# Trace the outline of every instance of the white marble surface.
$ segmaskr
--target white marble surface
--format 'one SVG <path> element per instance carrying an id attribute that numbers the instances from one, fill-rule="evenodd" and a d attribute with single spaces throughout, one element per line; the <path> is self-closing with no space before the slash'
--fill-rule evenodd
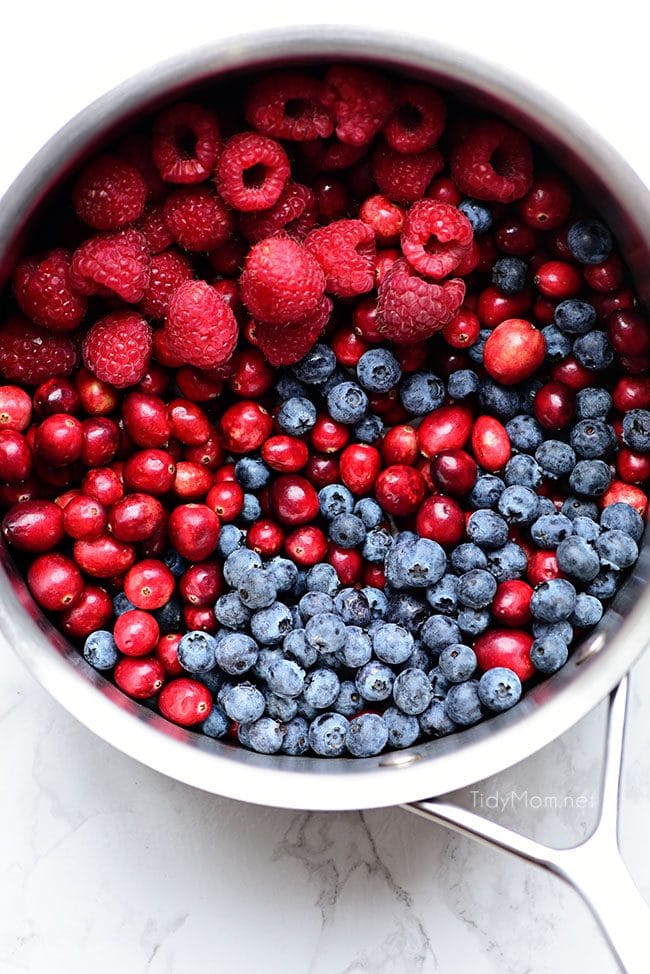
<path id="1" fill-rule="evenodd" d="M 0 971 L 36 974 L 128 974 L 234 970 L 241 974 L 413 974 L 465 974 L 563 974 L 577 969 L 612 974 L 617 968 L 578 896 L 543 873 L 395 809 L 338 815 L 290 813 L 217 799 L 172 782 L 122 756 L 83 729 L 34 684 L 7 648 L 2 647 L 0 782 Z M 650 182 L 645 125 L 647 80 L 646 31 L 637 2 L 618 0 L 615 20 L 607 3 L 569 4 L 549 0 L 541 7 L 508 1 L 494 5 L 468 0 L 462 5 L 430 5 L 426 15 L 415 0 L 395 4 L 329 2 L 325 11 L 292 2 L 250 3 L 228 10 L 204 2 L 166 7 L 115 0 L 108 4 L 22 2 L 0 15 L 0 78 L 3 83 L 0 188 L 4 188 L 45 138 L 86 102 L 146 63 L 218 34 L 281 23 L 315 21 L 391 24 L 441 37 L 507 63 L 557 93 L 611 138 Z M 528 792 L 530 796 L 596 795 L 604 719 L 600 710 L 534 758 L 480 786 L 484 795 Z M 644 718 L 650 698 L 650 656 L 634 669 L 625 776 L 622 831 L 624 853 L 643 892 L 650 898 L 650 850 L 646 839 L 650 796 L 650 728 Z M 592 808 L 554 813 L 521 807 L 500 813 L 502 819 L 539 838 L 567 845 L 586 833 L 594 814 Z M 460 799 L 473 804 L 469 790 Z"/>

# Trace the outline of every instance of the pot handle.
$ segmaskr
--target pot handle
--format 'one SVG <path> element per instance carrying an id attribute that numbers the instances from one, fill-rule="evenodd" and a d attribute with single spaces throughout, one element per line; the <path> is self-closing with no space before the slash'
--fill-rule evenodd
<path id="1" fill-rule="evenodd" d="M 625 974 L 647 974 L 650 964 L 646 935 L 650 925 L 650 910 L 634 882 L 621 856 L 618 837 L 620 784 L 628 686 L 627 675 L 610 696 L 603 776 L 601 785 L 599 818 L 595 829 L 585 841 L 573 847 L 560 849 L 540 843 L 474 812 L 457 806 L 443 798 L 435 798 L 401 806 L 405 809 L 490 846 L 494 846 L 540 866 L 567 882 L 580 894 L 598 922 Z"/>

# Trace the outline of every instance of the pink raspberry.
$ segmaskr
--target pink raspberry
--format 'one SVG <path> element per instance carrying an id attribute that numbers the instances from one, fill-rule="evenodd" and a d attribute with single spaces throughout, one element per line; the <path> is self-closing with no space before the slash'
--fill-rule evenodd
<path id="1" fill-rule="evenodd" d="M 280 325 L 298 322 L 313 313 L 321 301 L 325 287 L 325 277 L 316 259 L 301 245 L 287 237 L 271 237 L 254 245 L 247 257 L 240 281 L 243 301 L 254 319 Z"/>
<path id="2" fill-rule="evenodd" d="M 366 146 L 381 129 L 393 108 L 394 98 L 392 87 L 386 78 L 373 71 L 348 65 L 335 65 L 328 70 L 325 81 L 336 93 L 333 109 L 336 122 L 336 136 L 343 143 L 355 146 Z"/>
<path id="3" fill-rule="evenodd" d="M 408 211 L 404 228 L 401 235 L 401 249 L 408 262 L 421 274 L 438 279 L 442 279 L 455 272 L 469 253 L 473 238 L 473 230 L 468 218 L 459 210 L 450 204 L 429 199 L 424 199 L 414 204 Z"/>
<path id="4" fill-rule="evenodd" d="M 231 235 L 233 228 L 232 216 L 217 195 L 206 188 L 197 188 L 187 187 L 178 189 L 169 195 L 164 205 L 164 215 L 166 223 L 174 239 L 180 246 L 189 251 L 207 251 L 215 249 L 225 243 Z"/>
<path id="5" fill-rule="evenodd" d="M 333 222 L 326 226 L 312 230 L 305 240 L 304 246 L 317 260 L 326 276 L 326 290 L 339 297 L 350 298 L 372 290 L 374 283 L 376 252 L 374 231 L 364 221 L 353 219 L 346 219 Z"/>
<path id="6" fill-rule="evenodd" d="M 252 86 L 246 99 L 245 116 L 249 124 L 264 135 L 285 140 L 303 142 L 330 136 L 334 128 L 334 118 L 331 110 L 335 95 L 330 87 L 316 78 L 296 72 L 278 72 L 263 77 Z"/>
<path id="7" fill-rule="evenodd" d="M 82 354 L 84 366 L 100 380 L 111 384 L 117 388 L 124 388 L 138 383 L 146 372 L 150 358 L 152 346 L 152 331 L 147 322 L 135 311 L 126 310 L 112 313 L 100 319 L 91 326 L 83 341 Z"/>
<path id="8" fill-rule="evenodd" d="M 527 138 L 519 131 L 498 120 L 486 120 L 469 129 L 460 140 L 451 155 L 450 165 L 452 178 L 462 193 L 479 199 L 506 203 L 510 203 L 523 197 L 532 186 L 533 168 L 531 148 Z"/>
<path id="9" fill-rule="evenodd" d="M 147 195 L 147 186 L 141 174 L 136 168 L 117 156 L 104 155 L 96 158 L 85 167 L 76 181 L 73 191 L 73 203 L 78 216 L 87 224 L 98 230 L 115 230 L 138 219 L 142 215 Z"/>
<path id="10" fill-rule="evenodd" d="M 163 203 L 157 202 L 146 209 L 136 228 L 144 235 L 148 249 L 151 254 L 158 254 L 172 245 L 174 240 L 165 220 Z"/>
<path id="11" fill-rule="evenodd" d="M 167 313 L 169 302 L 172 295 L 179 286 L 193 278 L 193 270 L 190 261 L 184 254 L 174 249 L 170 249 L 154 256 L 151 261 L 151 268 L 148 286 L 139 305 L 142 315 L 155 320 L 162 320 Z"/>
<path id="12" fill-rule="evenodd" d="M 332 312 L 333 305 L 330 297 L 324 296 L 313 312 L 304 319 L 294 324 L 279 325 L 258 321 L 252 323 L 252 338 L 272 366 L 289 365 L 299 362 L 317 341 L 326 327 Z"/>
<path id="13" fill-rule="evenodd" d="M 77 346 L 72 337 L 66 334 L 51 334 L 20 315 L 15 315 L 5 320 L 0 326 L 0 373 L 7 381 L 36 385 L 53 376 L 69 376 L 74 370 L 77 363 Z"/>
<path id="14" fill-rule="evenodd" d="M 273 206 L 278 200 L 290 175 L 290 165 L 285 151 L 277 141 L 252 132 L 241 132 L 227 141 L 218 163 L 216 174 L 217 189 L 226 204 L 237 210 L 246 212 L 265 210 Z"/>
<path id="15" fill-rule="evenodd" d="M 70 280 L 79 293 L 87 295 L 107 295 L 112 293 L 129 303 L 136 303 L 142 299 L 149 282 L 151 260 L 144 235 L 134 228 L 114 233 L 97 235 L 86 240 L 73 254 L 70 272 Z"/>
<path id="16" fill-rule="evenodd" d="M 310 169 L 315 172 L 336 172 L 348 169 L 364 157 L 366 149 L 364 146 L 355 146 L 343 143 L 334 138 L 323 140 L 316 140 L 301 145 L 301 151 Z"/>
<path id="17" fill-rule="evenodd" d="M 14 275 L 13 282 L 16 298 L 21 310 L 37 324 L 52 331 L 69 331 L 77 327 L 85 316 L 87 305 L 86 299 L 73 291 L 70 276 L 71 254 L 66 250 L 59 247 L 40 258 L 26 258 L 17 265 Z"/>
<path id="18" fill-rule="evenodd" d="M 238 325 L 232 310 L 217 291 L 205 281 L 197 280 L 184 282 L 175 291 L 171 298 L 164 330 L 168 352 L 185 364 L 204 369 L 213 369 L 228 361 L 236 348 L 238 337 Z"/>
<path id="19" fill-rule="evenodd" d="M 457 278 L 448 279 L 441 284 L 426 280 L 416 274 L 404 258 L 392 264 L 379 288 L 378 303 L 379 332 L 391 341 L 400 344 L 413 344 L 428 338 L 453 319 L 464 299 L 465 283 Z"/>
<path id="20" fill-rule="evenodd" d="M 162 177 L 166 182 L 185 184 L 195 184 L 206 180 L 214 170 L 218 157 L 220 145 L 219 125 L 213 113 L 199 105 L 191 103 L 179 103 L 161 112 L 154 122 L 152 142 L 152 157 Z"/>
<path id="21" fill-rule="evenodd" d="M 302 184 L 288 181 L 275 205 L 266 210 L 259 212 L 242 214 L 239 220 L 239 229 L 253 244 L 280 231 L 284 231 L 291 238 L 300 241 L 316 226 L 318 218 L 316 196 L 310 188 Z"/>
<path id="22" fill-rule="evenodd" d="M 384 137 L 389 146 L 398 152 L 407 154 L 424 152 L 436 145 L 444 129 L 446 117 L 446 106 L 441 96 L 429 86 L 412 82 L 401 84 L 398 94 L 396 108 L 384 127 L 383 132 Z"/>
<path id="23" fill-rule="evenodd" d="M 386 145 L 381 145 L 375 151 L 372 157 L 372 175 L 381 192 L 393 201 L 402 204 L 413 203 L 423 197 L 431 180 L 443 170 L 444 162 L 442 154 L 435 148 L 419 153 L 406 154 L 398 152 Z"/>

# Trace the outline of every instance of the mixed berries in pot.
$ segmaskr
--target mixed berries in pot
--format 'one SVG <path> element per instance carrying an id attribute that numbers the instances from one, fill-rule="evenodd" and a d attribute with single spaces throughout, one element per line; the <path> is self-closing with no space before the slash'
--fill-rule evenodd
<path id="1" fill-rule="evenodd" d="M 374 69 L 347 64 L 270 73 L 245 81 L 238 93 L 173 104 L 89 161 L 57 201 L 57 226 L 41 221 L 14 272 L 0 325 L 0 504 L 3 536 L 37 603 L 87 660 L 124 692 L 184 728 L 267 754 L 365 757 L 453 733 L 515 706 L 522 694 L 565 664 L 574 646 L 595 626 L 639 556 L 650 476 L 650 328 L 608 228 L 557 167 L 522 132 L 426 85 Z"/>

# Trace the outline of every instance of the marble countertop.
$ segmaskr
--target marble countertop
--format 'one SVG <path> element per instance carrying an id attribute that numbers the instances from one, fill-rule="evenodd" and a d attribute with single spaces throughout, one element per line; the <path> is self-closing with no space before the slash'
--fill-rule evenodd
<path id="1" fill-rule="evenodd" d="M 588 912 L 575 893 L 541 871 L 396 809 L 341 814 L 299 813 L 244 805 L 189 789 L 139 765 L 88 733 L 37 686 L 6 647 L 1 647 L 3 676 L 0 686 L 0 779 L 3 784 L 0 805 L 0 971 L 82 974 L 184 974 L 191 971 L 235 970 L 241 974 L 434 974 L 563 974 L 577 969 L 612 974 L 618 970 Z M 281 23 L 318 21 L 384 24 L 425 32 L 500 60 L 555 92 L 610 137 L 650 183 L 650 157 L 637 120 L 645 117 L 646 61 L 644 30 L 629 29 L 638 7 L 632 0 L 619 0 L 615 22 L 602 2 L 573 6 L 548 0 L 542 13 L 512 0 L 500 3 L 497 24 L 493 6 L 465 0 L 461 30 L 454 5 L 423 14 L 414 0 L 402 0 L 398 11 L 376 2 L 351 5 L 331 0 L 325 17 L 290 1 L 270 5 L 253 2 L 217 14 L 217 5 L 197 2 L 190 17 L 149 5 L 113 0 L 109 9 L 89 4 L 80 27 L 76 0 L 27 0 L 4 13 L 0 41 L 0 76 L 12 97 L 3 99 L 3 151 L 0 161 L 0 189 L 4 189 L 45 138 L 85 103 L 143 65 L 216 34 Z M 602 707 L 534 758 L 458 796 L 468 805 L 491 804 L 497 795 L 508 807 L 489 814 L 539 839 L 567 845 L 586 835 L 595 817 L 604 723 Z M 650 701 L 650 655 L 633 670 L 623 792 L 622 847 L 640 889 L 650 899 L 650 847 L 646 839 L 650 794 L 650 727 L 644 717 Z M 535 796 L 585 795 L 584 807 L 554 811 L 539 809 Z"/>

